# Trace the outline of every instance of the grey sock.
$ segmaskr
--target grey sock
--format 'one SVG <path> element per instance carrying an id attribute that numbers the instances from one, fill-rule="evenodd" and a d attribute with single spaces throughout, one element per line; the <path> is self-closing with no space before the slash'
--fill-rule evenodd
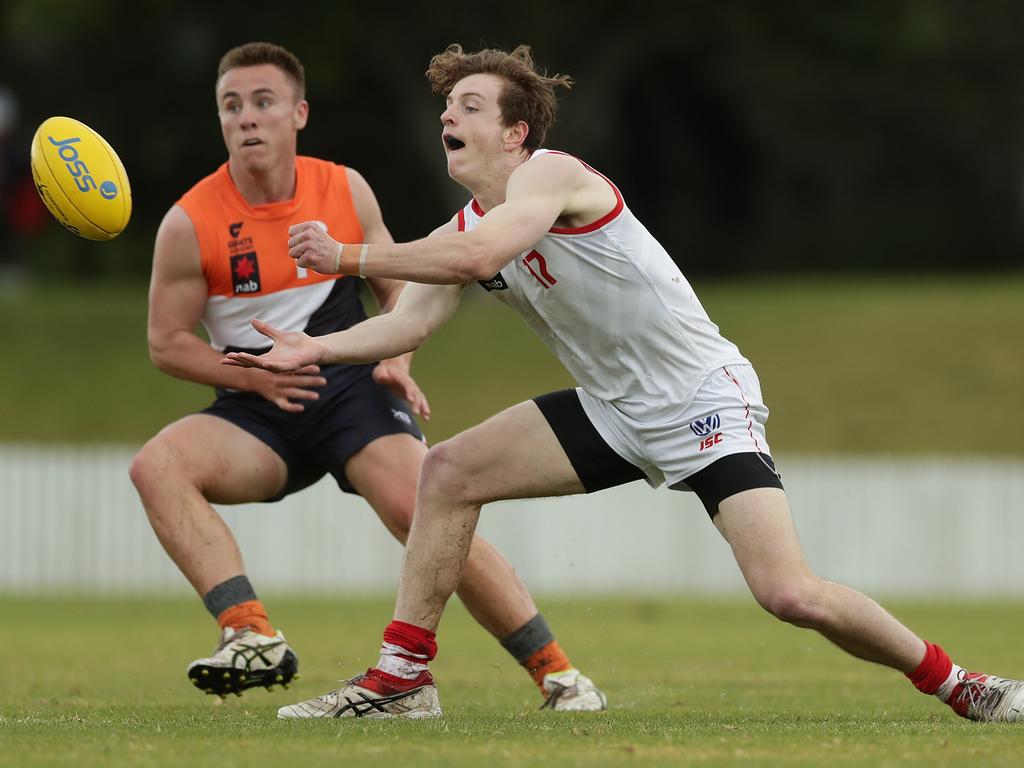
<path id="1" fill-rule="evenodd" d="M 251 584 L 246 575 L 239 575 L 228 579 L 209 590 L 203 598 L 204 605 L 216 620 L 222 613 L 229 608 L 240 603 L 258 599 Z"/>
<path id="2" fill-rule="evenodd" d="M 528 658 L 554 640 L 554 636 L 542 615 L 538 613 L 524 625 L 502 640 L 501 645 L 520 663 L 525 662 Z"/>

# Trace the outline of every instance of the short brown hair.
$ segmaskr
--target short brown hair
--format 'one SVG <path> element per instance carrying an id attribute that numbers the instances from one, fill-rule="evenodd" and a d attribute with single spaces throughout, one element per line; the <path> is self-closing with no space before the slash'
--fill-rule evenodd
<path id="1" fill-rule="evenodd" d="M 571 88 L 573 81 L 571 77 L 557 74 L 552 77 L 536 72 L 530 46 L 520 45 L 510 52 L 496 49 L 486 49 L 467 54 L 459 44 L 451 44 L 443 52 L 432 57 L 426 73 L 434 93 L 447 97 L 456 84 L 465 77 L 475 74 L 492 74 L 500 77 L 506 82 L 498 101 L 503 125 L 510 126 L 520 121 L 526 122 L 530 129 L 523 146 L 531 152 L 543 144 L 548 130 L 555 120 L 557 105 L 554 90 L 556 86 Z"/>
<path id="2" fill-rule="evenodd" d="M 305 77 L 303 65 L 293 53 L 278 45 L 266 42 L 251 42 L 229 50 L 220 60 L 217 77 L 218 82 L 223 75 L 231 69 L 269 64 L 277 67 L 291 79 L 295 87 L 296 100 L 305 99 Z"/>

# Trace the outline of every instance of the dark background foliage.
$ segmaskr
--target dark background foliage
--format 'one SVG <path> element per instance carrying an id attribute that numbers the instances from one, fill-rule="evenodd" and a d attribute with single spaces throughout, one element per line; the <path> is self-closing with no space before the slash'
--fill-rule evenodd
<path id="1" fill-rule="evenodd" d="M 152 0 L 6 0 L 0 7 L 0 82 L 18 115 L 3 143 L 3 224 L 0 230 L 0 275 L 145 278 L 156 224 L 181 193 L 225 160 L 212 94 L 217 62 L 226 49 L 251 40 L 268 39 L 292 49 L 305 63 L 312 120 L 300 139 L 300 151 L 350 164 L 370 179 L 396 239 L 422 237 L 464 203 L 465 193 L 446 177 L 439 140 L 440 100 L 430 94 L 423 72 L 431 55 L 456 40 L 469 49 L 529 43 L 547 71 L 573 74 L 578 85 L 562 97 L 561 115 L 546 144 L 577 154 L 618 182 L 629 204 L 689 274 L 995 270 L 1020 265 L 1024 6 L 1011 0 L 866 0 L 855 3 L 824 3 L 808 0 L 689 2 L 524 2 L 508 5 L 326 2 L 189 4 Z M 73 116 L 93 126 L 119 151 L 131 178 L 135 211 L 129 230 L 113 243 L 98 245 L 70 238 L 46 217 L 37 217 L 22 185 L 34 127 L 53 113 Z"/>

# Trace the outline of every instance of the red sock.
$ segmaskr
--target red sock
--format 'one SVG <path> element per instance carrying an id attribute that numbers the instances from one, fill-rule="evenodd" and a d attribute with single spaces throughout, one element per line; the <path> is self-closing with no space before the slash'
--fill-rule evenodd
<path id="1" fill-rule="evenodd" d="M 426 665 L 437 655 L 436 633 L 417 626 L 399 621 L 392 621 L 384 631 L 380 658 L 375 668 L 371 668 L 360 681 L 360 685 L 383 695 L 406 690 L 434 682 Z"/>
<path id="2" fill-rule="evenodd" d="M 394 620 L 385 628 L 383 635 L 383 643 L 398 647 L 396 655 L 407 660 L 425 664 L 435 658 L 437 652 L 436 633 L 418 626 Z"/>
<path id="3" fill-rule="evenodd" d="M 940 646 L 926 642 L 926 650 L 924 658 L 914 671 L 906 674 L 907 678 L 922 692 L 930 695 L 935 694 L 942 685 L 948 678 L 953 668 L 953 664 L 950 658 Z"/>

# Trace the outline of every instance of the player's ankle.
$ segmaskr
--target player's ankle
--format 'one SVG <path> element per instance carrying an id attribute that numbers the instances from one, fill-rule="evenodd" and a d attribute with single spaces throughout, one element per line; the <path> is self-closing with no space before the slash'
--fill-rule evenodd
<path id="1" fill-rule="evenodd" d="M 359 686 L 373 691 L 381 695 L 392 695 L 398 693 L 404 693 L 425 685 L 432 685 L 434 681 L 429 671 L 425 669 L 412 679 L 390 674 L 375 667 L 370 669 L 357 681 Z"/>

